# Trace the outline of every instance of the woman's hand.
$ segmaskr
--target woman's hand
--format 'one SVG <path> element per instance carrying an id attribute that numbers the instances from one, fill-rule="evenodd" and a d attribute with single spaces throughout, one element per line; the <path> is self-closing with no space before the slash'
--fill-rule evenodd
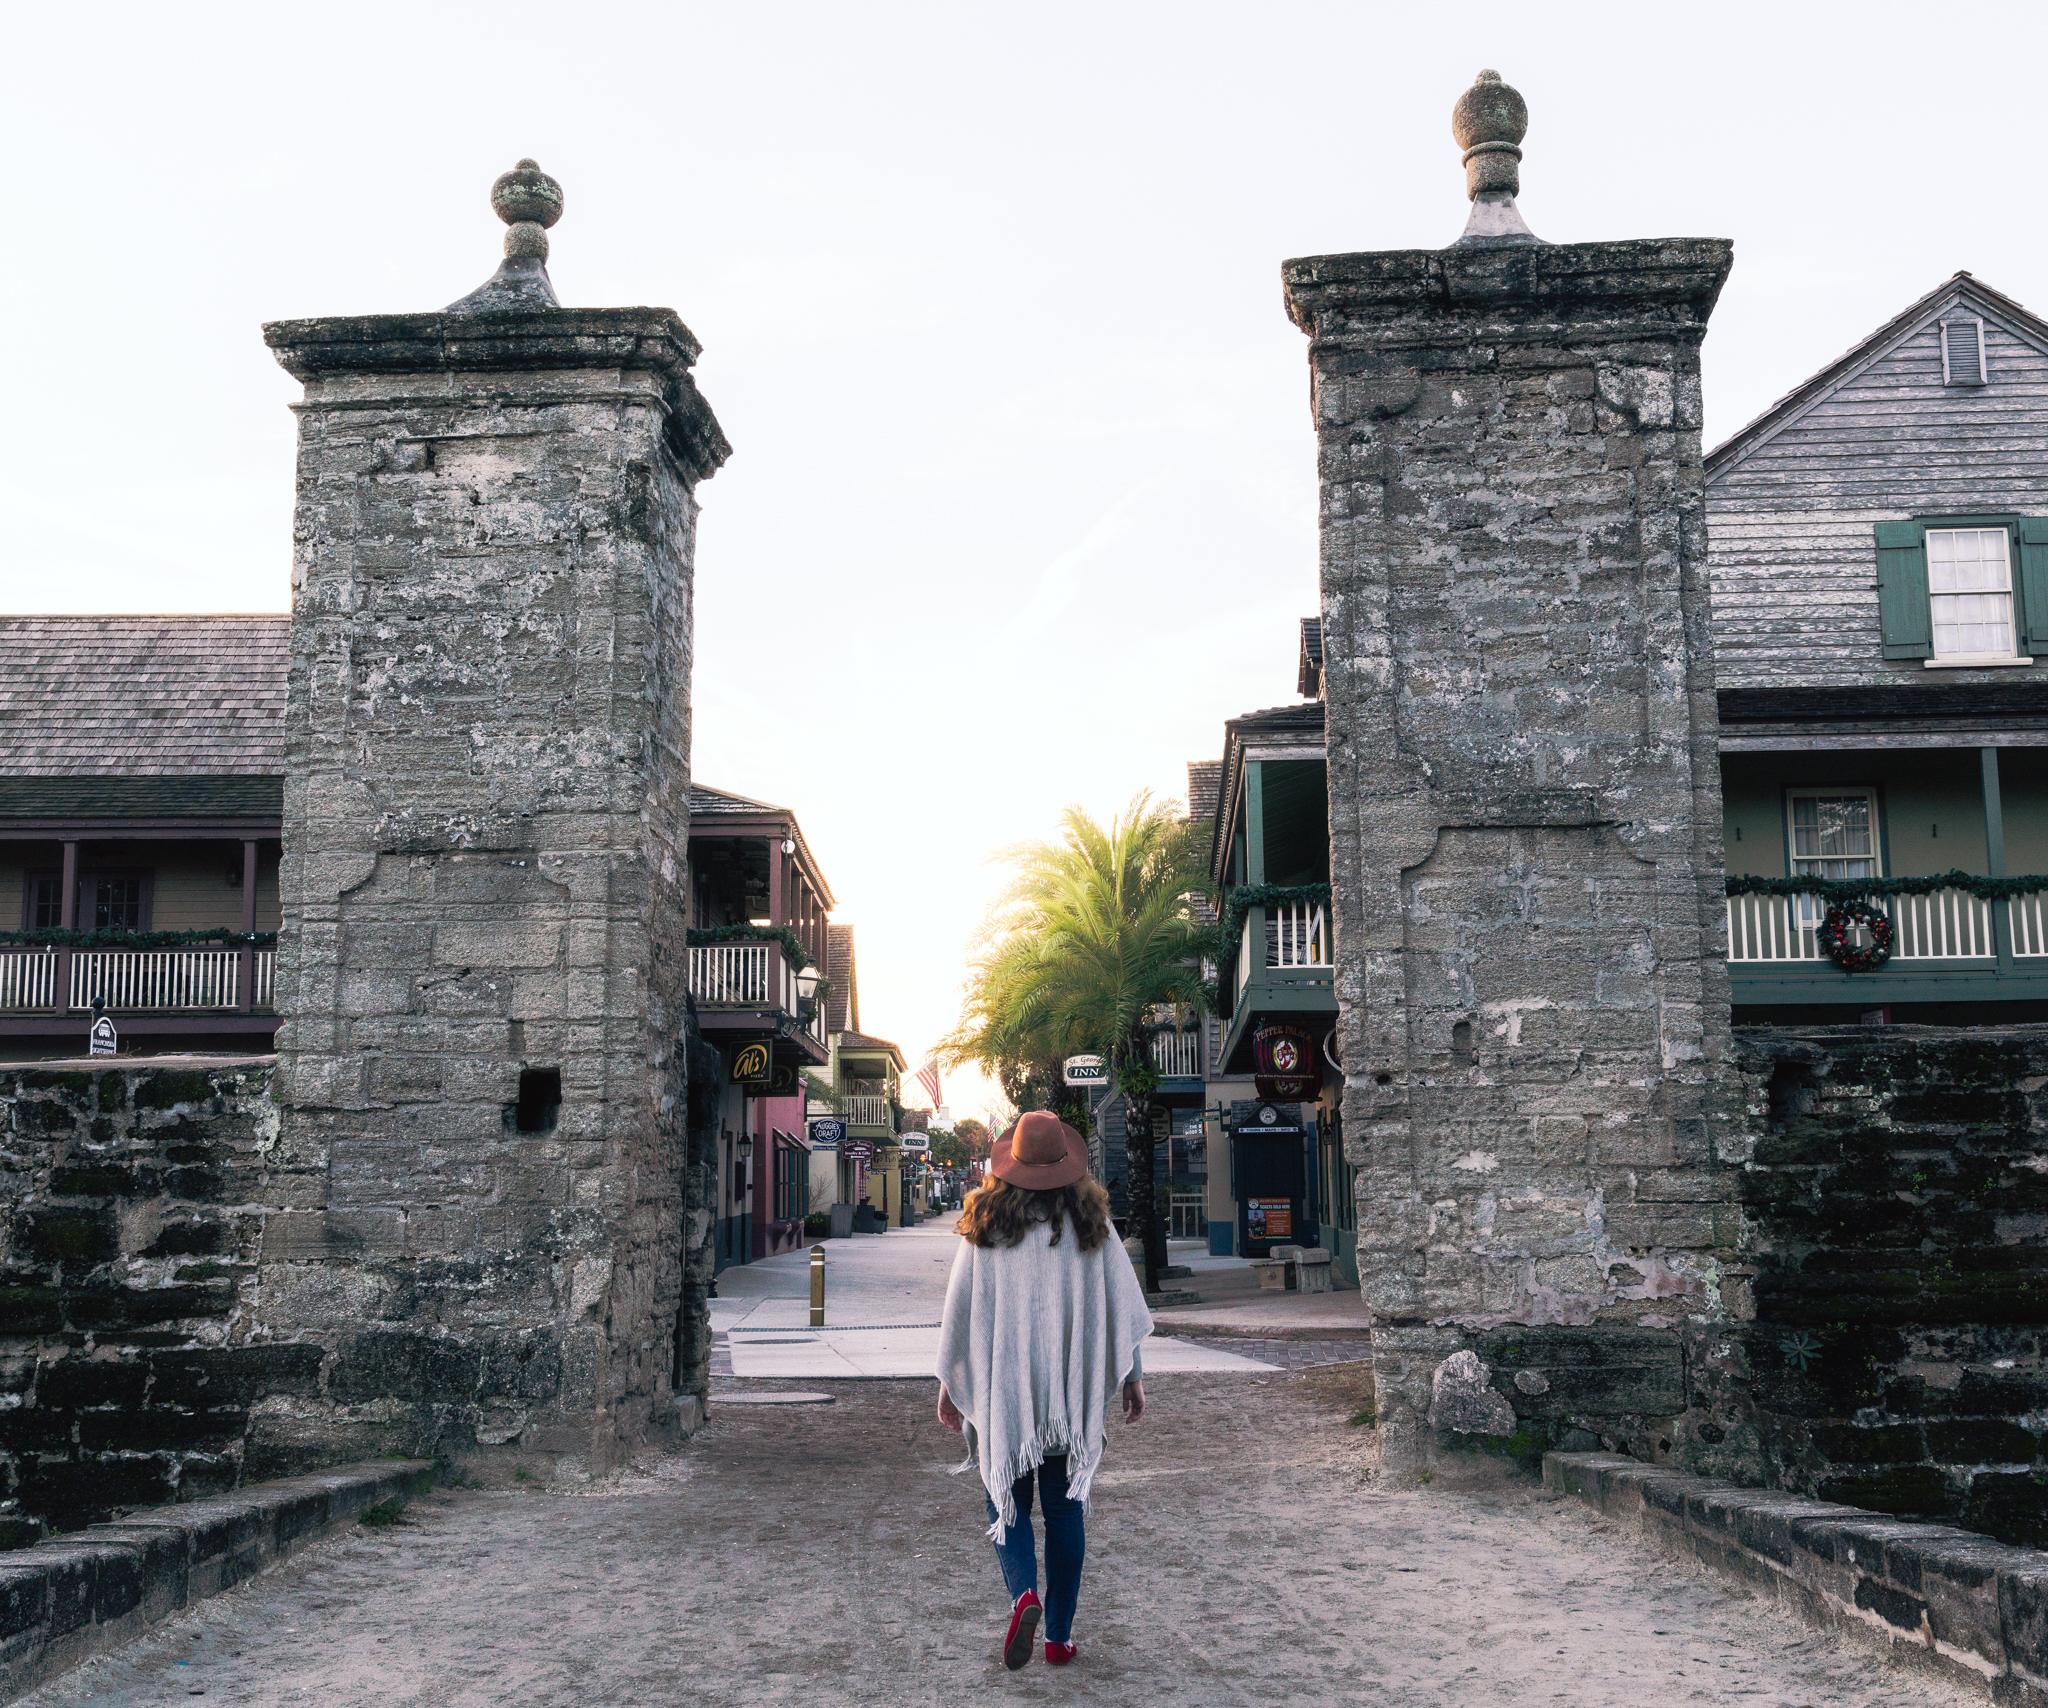
<path id="1" fill-rule="evenodd" d="M 1124 1383 L 1122 1390 L 1122 1408 L 1126 1425 L 1135 1425 L 1143 1418 L 1146 1404 L 1142 1381 L 1134 1380 Z"/>
<path id="2" fill-rule="evenodd" d="M 960 1433 L 963 1422 L 963 1415 L 951 1399 L 942 1382 L 937 1405 L 937 1417 L 943 1426 L 954 1433 Z"/>

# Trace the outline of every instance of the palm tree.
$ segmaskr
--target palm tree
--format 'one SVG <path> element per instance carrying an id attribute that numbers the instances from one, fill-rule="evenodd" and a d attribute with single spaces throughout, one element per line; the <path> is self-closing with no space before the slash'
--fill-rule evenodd
<path id="1" fill-rule="evenodd" d="M 1066 809 L 1059 840 L 1018 845 L 996 856 L 1014 869 L 977 938 L 983 952 L 973 969 L 961 1020 L 940 1050 L 954 1064 L 972 1060 L 997 1073 L 1009 1095 L 1022 1106 L 1021 1090 L 1037 1093 L 1056 1103 L 1064 1091 L 1059 1065 L 1068 1054 L 1090 1050 L 1107 1055 L 1125 1104 L 1130 1212 L 1142 1232 L 1147 1292 L 1157 1291 L 1166 1251 L 1154 1180 L 1156 1075 L 1150 1058 L 1150 1028 L 1161 1006 L 1190 1010 L 1203 1002 L 1199 959 L 1210 946 L 1208 928 L 1190 906 L 1191 893 L 1207 889 L 1206 850 L 1173 808 L 1142 793 L 1105 830 L 1077 806 Z"/>

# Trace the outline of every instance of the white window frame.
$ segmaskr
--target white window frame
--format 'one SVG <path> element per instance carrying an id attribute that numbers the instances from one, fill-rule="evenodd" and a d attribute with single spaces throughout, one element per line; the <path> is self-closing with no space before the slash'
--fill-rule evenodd
<path id="1" fill-rule="evenodd" d="M 1980 388 L 1988 384 L 1988 367 L 1984 335 L 1984 324 L 1981 317 L 1958 316 L 1938 321 L 1938 339 L 1941 351 L 1944 387 Z M 1948 331 L 1950 325 L 1967 325 L 1974 328 L 1977 348 L 1977 378 L 1973 380 L 1952 378 L 1950 369 Z"/>
<path id="2" fill-rule="evenodd" d="M 1948 526 L 1929 526 L 1922 531 L 1923 561 L 1928 565 L 1930 612 L 1930 644 L 1936 648 L 1935 656 L 1923 661 L 1923 668 L 1961 668 L 2030 665 L 2035 661 L 2020 651 L 2019 613 L 2014 598 L 2015 566 L 2013 560 L 2013 542 L 2010 530 L 1978 524 L 1959 524 Z M 2007 581 L 2008 630 L 2012 638 L 2011 650 L 2001 653 L 1941 653 L 1938 649 L 1939 624 L 1934 621 L 1933 600 L 1947 596 L 1933 590 L 1931 539 L 1936 533 L 1949 534 L 1964 532 L 2003 533 L 2005 541 Z"/>
<path id="3" fill-rule="evenodd" d="M 1793 805 L 1798 799 L 1862 797 L 1868 805 L 1871 848 L 1869 856 L 1873 878 L 1884 877 L 1883 840 L 1877 789 L 1868 786 L 1843 784 L 1803 786 L 1786 789 L 1784 796 L 1785 845 L 1788 876 L 1794 879 L 1807 875 L 1799 869 L 1801 859 L 1828 859 L 1863 858 L 1858 856 L 1800 856 L 1797 851 L 1797 830 Z M 1797 927 L 1809 932 L 1817 928 L 1826 909 L 1813 895 L 1799 895 L 1797 899 Z"/>

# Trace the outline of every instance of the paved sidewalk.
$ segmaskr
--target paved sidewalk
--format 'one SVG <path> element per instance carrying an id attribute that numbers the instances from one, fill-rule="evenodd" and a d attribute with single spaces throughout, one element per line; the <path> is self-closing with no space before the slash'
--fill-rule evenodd
<path id="1" fill-rule="evenodd" d="M 711 1302 L 714 1375 L 746 1379 L 818 1380 L 931 1377 L 936 1363 L 945 1293 L 958 1242 L 951 1216 L 910 1229 L 825 1242 L 827 1284 L 826 1326 L 820 1331 L 809 1327 L 809 1248 L 721 1272 L 718 1298 Z M 1264 1371 L 1279 1367 L 1242 1349 L 1157 1335 L 1143 1346 L 1146 1375 L 1179 1371 Z"/>
<path id="2" fill-rule="evenodd" d="M 1297 1701 L 1351 1708 L 1634 1708 L 1741 1703 L 1766 1708 L 1958 1708 L 1984 1700 L 1889 1668 L 1841 1635 L 1813 1632 L 1684 1566 L 1643 1551 L 1578 1504 L 1554 1502 L 1526 1482 L 1382 1493 L 1360 1477 L 1360 1433 L 1344 1422 L 1365 1394 L 1358 1365 L 1293 1373 L 1161 1376 L 1141 1427 L 1114 1426 L 1089 1525 L 1076 1665 L 1005 1674 L 996 1653 L 1006 1607 L 974 1477 L 948 1475 L 958 1444 L 934 1424 L 924 1383 L 844 1382 L 833 1406 L 728 1408 L 675 1456 L 582 1494 L 449 1492 L 415 1504 L 402 1525 L 323 1544 L 34 1694 L 27 1707 L 144 1708 L 199 1700 L 226 1708 L 657 1708 L 733 1704 L 756 1708 L 957 1708 L 982 1702 L 1256 1708 Z"/>

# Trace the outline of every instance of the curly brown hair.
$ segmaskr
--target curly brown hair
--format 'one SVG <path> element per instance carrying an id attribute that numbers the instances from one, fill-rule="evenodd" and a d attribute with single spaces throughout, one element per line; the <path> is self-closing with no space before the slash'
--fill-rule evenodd
<path id="1" fill-rule="evenodd" d="M 1112 1232 L 1109 1197 L 1102 1184 L 1089 1175 L 1071 1184 L 1050 1190 L 1027 1189 L 994 1177 L 968 1196 L 954 1230 L 980 1247 L 1015 1247 L 1036 1224 L 1050 1223 L 1050 1244 L 1058 1245 L 1064 1225 L 1072 1224 L 1080 1252 L 1089 1253 L 1101 1248 Z"/>

